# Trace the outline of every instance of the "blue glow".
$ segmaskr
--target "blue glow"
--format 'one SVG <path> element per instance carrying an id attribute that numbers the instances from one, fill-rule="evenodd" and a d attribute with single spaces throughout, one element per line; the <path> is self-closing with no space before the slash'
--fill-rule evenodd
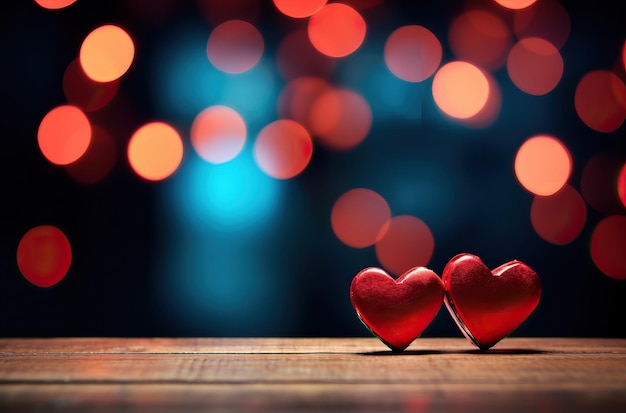
<path id="1" fill-rule="evenodd" d="M 243 240 L 208 232 L 168 237 L 161 254 L 158 269 L 160 298 L 165 316 L 178 320 L 177 327 L 186 332 L 191 327 L 200 334 L 229 336 L 262 335 L 276 335 L 285 334 L 293 328 L 293 299 L 289 289 L 289 279 L 284 272 L 284 265 L 279 265 L 271 245 L 259 244 L 257 240 Z"/>
<path id="2" fill-rule="evenodd" d="M 425 99 L 430 99 L 430 84 L 429 80 L 419 83 L 412 83 L 401 80 L 392 74 L 377 53 L 362 53 L 346 62 L 340 74 L 341 83 L 362 94 L 371 106 L 373 113 L 382 120 L 397 118 L 409 121 L 418 122 L 422 120 L 422 107 Z"/>
<path id="3" fill-rule="evenodd" d="M 214 67 L 210 62 L 206 54 L 206 44 L 209 35 L 205 27 L 195 27 L 191 24 L 180 28 L 174 33 L 170 33 L 158 48 L 151 67 L 153 70 L 151 79 L 154 103 L 158 112 L 162 116 L 184 122 L 191 122 L 199 112 L 209 106 L 219 104 L 229 106 L 240 113 L 247 123 L 266 124 L 276 116 L 275 104 L 279 91 L 278 76 L 271 63 L 262 58 L 257 65 L 249 71 L 239 74 L 227 74 Z"/>
<path id="4" fill-rule="evenodd" d="M 167 183 L 166 197 L 173 206 L 177 217 L 191 228 L 204 228 L 225 232 L 244 232 L 253 233 L 272 221 L 280 203 L 281 197 L 280 182 L 267 176 L 256 166 L 249 151 L 244 151 L 232 161 L 217 165 L 206 162 L 193 154 L 189 157 L 176 174 Z"/>

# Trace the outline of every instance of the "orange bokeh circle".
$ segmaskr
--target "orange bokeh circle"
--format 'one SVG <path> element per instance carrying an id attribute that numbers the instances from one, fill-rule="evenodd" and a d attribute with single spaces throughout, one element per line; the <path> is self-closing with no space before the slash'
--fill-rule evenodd
<path id="1" fill-rule="evenodd" d="M 323 54 L 332 57 L 343 57 L 352 53 L 358 49 L 364 41 L 366 33 L 366 26 L 365 21 L 358 11 L 347 5 L 340 3 L 332 3 L 326 5 L 319 11 L 310 17 L 308 24 L 308 32 L 309 38 L 314 47 Z"/>
<path id="2" fill-rule="evenodd" d="M 357 188 L 348 191 L 341 195 L 335 202 L 331 211 L 331 224 L 333 231 L 339 240 L 350 247 L 361 248 L 372 246 L 384 235 L 391 216 L 391 211 L 389 205 L 383 197 L 374 191 L 363 188 Z"/>

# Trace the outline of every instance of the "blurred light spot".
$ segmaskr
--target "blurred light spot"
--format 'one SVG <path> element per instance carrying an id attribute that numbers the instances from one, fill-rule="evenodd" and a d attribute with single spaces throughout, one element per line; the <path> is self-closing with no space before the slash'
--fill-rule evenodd
<path id="1" fill-rule="evenodd" d="M 452 117 L 462 119 L 470 118 L 480 112 L 485 106 L 489 97 L 489 83 L 484 73 L 478 68 L 470 63 L 459 61 L 455 61 L 442 66 L 437 72 L 433 80 L 432 89 L 433 96 L 436 104 L 443 112 Z"/>
<path id="2" fill-rule="evenodd" d="M 333 88 L 324 78 L 307 76 L 294 79 L 285 85 L 279 96 L 277 106 L 278 113 L 281 118 L 292 119 L 304 126 L 307 130 L 312 131 L 311 113 L 313 106 L 319 97 Z"/>
<path id="3" fill-rule="evenodd" d="M 523 187 L 535 195 L 546 196 L 553 195 L 565 185 L 570 175 L 572 168 L 572 161 L 569 151 L 561 141 L 549 135 L 537 135 L 526 140 L 519 149 L 516 155 L 514 166 L 516 176 Z"/>
<path id="4" fill-rule="evenodd" d="M 39 125 L 38 134 L 38 142 L 40 149 L 45 157 L 52 163 L 60 165 L 65 165 L 73 162 L 80 158 L 88 148 L 92 134 L 90 122 L 84 113 L 77 107 L 70 105 L 63 105 L 55 108 L 46 114 Z"/>
<path id="5" fill-rule="evenodd" d="M 254 158 L 261 170 L 271 177 L 279 179 L 289 179 L 301 173 L 307 166 L 312 156 L 313 145 L 308 131 L 300 124 L 292 120 L 282 119 L 273 122 L 264 127 L 259 133 L 254 144 Z"/>
<path id="6" fill-rule="evenodd" d="M 329 77 L 336 65 L 336 61 L 321 53 L 313 47 L 308 37 L 307 31 L 304 28 L 290 33 L 281 40 L 277 52 L 277 67 L 282 76 L 286 79 L 293 79 L 298 77 L 307 76 Z"/>
<path id="7" fill-rule="evenodd" d="M 592 129 L 599 132 L 609 133 L 618 129 L 622 124 L 626 116 L 626 87 L 619 77 L 611 72 L 603 70 L 595 70 L 584 75 L 580 80 L 576 88 L 575 95 L 575 108 L 578 115 L 585 124 Z"/>
<path id="8" fill-rule="evenodd" d="M 171 126 L 165 123 L 159 122 L 151 122 L 140 127 L 131 137 L 128 146 L 128 159 L 133 170 L 141 177 L 145 179 L 154 181 L 166 178 L 176 171 L 182 159 L 183 153 L 183 146 L 181 138 L 177 131 Z"/>
<path id="9" fill-rule="evenodd" d="M 276 180 L 266 176 L 254 163 L 248 151 L 229 162 L 217 165 L 209 163 L 196 156 L 190 156 L 176 175 L 166 182 L 168 200 L 173 203 L 184 226 L 195 231 L 206 234 L 206 226 L 213 230 L 225 232 L 254 231 L 264 227 L 276 213 L 280 196 L 280 188 Z"/>
<path id="10" fill-rule="evenodd" d="M 330 89 L 317 97 L 311 109 L 311 132 L 319 144 L 331 150 L 346 150 L 354 148 L 366 138 L 370 131 L 372 123 L 372 113 L 368 104 L 362 96 L 353 91 L 345 89 Z"/>
<path id="11" fill-rule="evenodd" d="M 118 79 L 126 73 L 134 60 L 135 48 L 133 41 L 128 33 L 121 27 L 114 25 L 104 25 L 95 29 L 86 36 L 80 48 L 79 58 L 81 66 L 88 77 L 98 82 L 110 82 Z"/>
<path id="12" fill-rule="evenodd" d="M 517 10 L 527 8 L 538 0 L 495 0 L 497 3 L 504 7 Z"/>
<path id="13" fill-rule="evenodd" d="M 262 58 L 251 70 L 238 74 L 228 74 L 218 69 L 209 62 L 206 52 L 207 36 L 206 28 L 187 23 L 165 36 L 163 42 L 156 47 L 156 57 L 149 65 L 153 68 L 150 91 L 154 93 L 152 101 L 156 107 L 158 116 L 167 118 L 177 123 L 190 125 L 198 113 L 210 106 L 219 105 L 227 106 L 238 112 L 245 120 L 249 128 L 261 127 L 276 118 L 275 104 L 278 93 L 278 76 L 271 62 Z"/>
<path id="14" fill-rule="evenodd" d="M 396 76 L 401 79 L 410 82 L 420 82 L 433 75 L 441 63 L 442 55 L 442 47 L 440 42 L 432 32 L 423 26 L 415 25 L 407 25 L 394 30 L 387 39 L 384 48 L 384 56 L 385 62 L 390 71 Z"/>
<path id="15" fill-rule="evenodd" d="M 40 225 L 32 228 L 25 233 L 18 244 L 17 253 L 17 264 L 20 271 L 25 278 L 33 284 L 40 287 L 49 287 L 55 285 L 65 277 L 70 267 L 72 259 L 72 251 L 70 243 L 63 232 L 57 227 L 50 225 Z"/>
<path id="16" fill-rule="evenodd" d="M 315 48 L 325 55 L 333 57 L 343 57 L 352 53 L 358 49 L 364 41 L 366 33 L 366 25 L 362 16 L 353 8 L 344 4 L 338 3 L 332 3 L 326 5 L 309 19 L 308 26 L 308 35 L 311 42 Z"/>
<path id="17" fill-rule="evenodd" d="M 586 206 L 584 200 L 574 188 L 566 184 L 563 188 L 556 193 L 550 196 L 535 196 L 532 203 L 530 214 L 532 226 L 540 237 L 553 244 L 560 245 L 564 245 L 573 241 L 580 233 L 584 226 L 586 218 Z"/>
<path id="18" fill-rule="evenodd" d="M 545 95 L 554 89 L 561 79 L 563 72 L 563 60 L 557 48 L 547 41 L 539 38 L 524 38 L 515 44 L 508 55 L 507 65 L 507 69 L 509 76 L 515 85 L 521 90 L 532 95 Z"/>
<path id="19" fill-rule="evenodd" d="M 273 0 L 274 4 L 279 11 L 287 16 L 295 18 L 303 18 L 311 16 L 317 12 L 326 4 L 328 0 Z"/>
<path id="20" fill-rule="evenodd" d="M 243 20 L 253 22 L 258 19 L 261 9 L 265 2 L 258 0 L 195 0 L 198 8 L 208 22 L 217 25 L 229 20 Z"/>
<path id="21" fill-rule="evenodd" d="M 76 2 L 78 0 L 35 0 L 36 3 L 42 7 L 48 9 L 61 9 L 66 7 Z"/>
<path id="22" fill-rule="evenodd" d="M 618 182 L 620 171 L 624 162 L 624 157 L 612 152 L 602 152 L 594 155 L 588 160 L 582 170 L 581 179 L 581 191 L 584 198 L 589 205 L 597 211 L 606 214 L 615 214 L 623 211 L 623 206 L 618 193 L 616 189 Z"/>
<path id="23" fill-rule="evenodd" d="M 113 99 L 118 90 L 119 80 L 104 83 L 95 81 L 88 77 L 83 70 L 78 59 L 76 59 L 69 64 L 64 73 L 63 80 L 63 91 L 69 103 L 78 107 L 87 112 L 94 111 L 103 107 Z"/>
<path id="24" fill-rule="evenodd" d="M 591 236 L 591 256 L 596 266 L 605 274 L 613 278 L 620 279 L 626 279 L 626 216 L 620 215 L 614 215 L 605 218 L 598 223 Z"/>
<path id="25" fill-rule="evenodd" d="M 500 17 L 483 10 L 470 10 L 460 15 L 451 23 L 448 31 L 450 48 L 457 59 L 474 64 L 488 71 L 493 71 L 503 66 L 506 61 L 507 54 L 512 44 L 512 35 L 511 30 Z"/>
<path id="26" fill-rule="evenodd" d="M 191 144 L 200 157 L 209 162 L 217 164 L 227 162 L 231 160 L 239 154 L 243 148 L 246 140 L 246 125 L 242 117 L 234 110 L 226 106 L 216 105 L 208 108 L 199 113 L 192 124 L 190 134 Z"/>
<path id="27" fill-rule="evenodd" d="M 483 72 L 488 82 L 489 88 L 489 93 L 487 101 L 481 110 L 473 116 L 466 119 L 462 119 L 461 122 L 466 126 L 478 129 L 483 129 L 493 124 L 499 116 L 502 104 L 502 93 L 496 79 L 490 74 L 486 72 Z"/>
<path id="28" fill-rule="evenodd" d="M 520 39 L 531 37 L 541 38 L 549 42 L 560 50 L 569 37 L 571 24 L 569 15 L 563 5 L 557 1 L 551 0 L 541 0 L 529 7 L 515 12 L 513 23 L 515 35 Z"/>
<path id="29" fill-rule="evenodd" d="M 260 60 L 263 53 L 264 45 L 263 38 L 255 26 L 247 22 L 240 20 L 230 20 L 219 25 L 211 32 L 207 44 L 207 52 L 208 58 L 215 67 L 224 72 L 234 74 L 245 72 L 253 68 Z"/>
<path id="30" fill-rule="evenodd" d="M 391 210 L 385 199 L 377 193 L 371 190 L 362 188 L 356 188 L 346 192 L 337 199 L 332 208 L 331 215 L 331 224 L 333 231 L 339 240 L 350 247 L 363 248 L 371 246 L 381 239 L 385 232 L 391 218 Z"/>
<path id="31" fill-rule="evenodd" d="M 374 123 L 378 120 L 384 122 L 388 121 L 394 124 L 399 121 L 408 122 L 414 125 L 421 124 L 424 113 L 424 106 L 428 107 L 428 116 L 430 116 L 430 106 L 426 103 L 433 98 L 427 98 L 431 89 L 431 82 L 415 82 L 409 83 L 393 75 L 378 52 L 364 47 L 362 52 L 342 62 L 332 79 L 335 83 L 352 90 L 357 91 L 363 96 L 371 109 Z"/>
<path id="32" fill-rule="evenodd" d="M 93 184 L 100 181 L 106 177 L 112 170 L 117 158 L 117 145 L 114 139 L 108 131 L 98 126 L 92 125 L 92 131 L 91 140 L 85 153 L 76 161 L 70 164 L 66 165 L 66 169 L 73 179 L 83 184 Z"/>
<path id="33" fill-rule="evenodd" d="M 626 206 L 626 163 L 624 163 L 619 174 L 618 179 L 617 189 L 619 197 L 625 208 Z"/>
<path id="34" fill-rule="evenodd" d="M 383 267 L 388 271 L 398 276 L 402 274 L 406 271 L 416 266 L 426 266 L 431 259 L 434 249 L 434 238 L 428 226 L 421 220 L 415 217 L 407 215 L 393 217 L 390 221 L 387 230 L 381 239 L 375 244 L 375 252 L 378 260 Z"/>

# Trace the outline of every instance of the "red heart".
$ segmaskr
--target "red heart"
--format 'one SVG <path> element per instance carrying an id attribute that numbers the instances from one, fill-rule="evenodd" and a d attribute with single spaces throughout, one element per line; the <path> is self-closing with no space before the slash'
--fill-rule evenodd
<path id="1" fill-rule="evenodd" d="M 441 308 L 444 291 L 442 280 L 432 271 L 423 267 L 417 267 L 408 271 L 395 280 L 387 273 L 379 268 L 370 267 L 359 272 L 353 279 L 350 289 L 350 298 L 358 316 L 368 329 L 390 348 L 394 351 L 402 351 L 414 340 L 419 337 Z"/>
<path id="2" fill-rule="evenodd" d="M 471 254 L 463 253 L 452 258 L 444 268 L 442 276 L 445 288 L 444 302 L 455 321 L 468 339 L 482 350 L 490 348 L 517 328 L 532 312 L 538 304 L 541 293 L 541 285 L 538 276 L 528 265 L 516 260 L 506 263 L 491 271 L 478 257 Z"/>

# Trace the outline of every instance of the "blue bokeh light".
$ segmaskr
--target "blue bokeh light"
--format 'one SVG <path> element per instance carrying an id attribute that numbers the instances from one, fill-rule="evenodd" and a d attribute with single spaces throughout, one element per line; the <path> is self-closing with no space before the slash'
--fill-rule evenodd
<path id="1" fill-rule="evenodd" d="M 192 24 L 187 24 L 179 27 L 164 38 L 156 49 L 151 66 L 151 87 L 155 108 L 160 115 L 176 121 L 189 124 L 199 112 L 210 106 L 219 104 L 228 106 L 239 112 L 251 129 L 258 129 L 276 117 L 276 103 L 280 86 L 277 72 L 267 58 L 263 58 L 251 70 L 238 74 L 227 74 L 214 67 L 207 58 L 206 45 L 209 33 L 205 27 Z"/>
<path id="2" fill-rule="evenodd" d="M 287 278 L 282 269 L 286 264 L 276 260 L 275 244 L 267 241 L 266 234 L 277 222 L 279 212 L 282 208 L 283 189 L 280 181 L 268 177 L 256 166 L 249 151 L 245 150 L 231 161 L 217 165 L 206 162 L 193 153 L 188 156 L 175 175 L 164 183 L 160 213 L 163 231 L 161 235 L 160 252 L 156 270 L 159 276 L 159 294 L 163 312 L 180 320 L 175 327 L 185 331 L 190 328 L 203 334 L 245 335 L 283 334 L 293 327 L 285 316 L 294 305 L 289 297 L 288 283 L 281 281 Z"/>
<path id="3" fill-rule="evenodd" d="M 249 151 L 245 150 L 231 161 L 217 165 L 206 162 L 194 154 L 188 157 L 175 176 L 168 180 L 164 193 L 166 200 L 181 223 L 188 227 L 243 235 L 256 232 L 272 222 L 281 201 L 281 191 L 280 182 L 267 176 L 256 166 Z"/>
<path id="4" fill-rule="evenodd" d="M 292 328 L 294 303 L 290 297 L 288 280 L 272 258 L 271 249 L 260 244 L 255 240 L 243 240 L 208 232 L 183 236 L 171 237 L 163 247 L 159 268 L 159 295 L 164 315 L 177 320 L 176 327 L 183 332 L 190 328 L 202 334 L 239 336 L 254 335 L 283 335 Z"/>
<path id="5" fill-rule="evenodd" d="M 422 121 L 424 103 L 432 100 L 430 93 L 431 79 L 418 83 L 411 83 L 400 79 L 392 74 L 386 66 L 380 53 L 365 51 L 354 56 L 342 66 L 338 76 L 343 85 L 362 94 L 371 107 L 376 121 L 388 121 L 394 119 L 399 119 L 411 123 L 418 123 Z"/>

